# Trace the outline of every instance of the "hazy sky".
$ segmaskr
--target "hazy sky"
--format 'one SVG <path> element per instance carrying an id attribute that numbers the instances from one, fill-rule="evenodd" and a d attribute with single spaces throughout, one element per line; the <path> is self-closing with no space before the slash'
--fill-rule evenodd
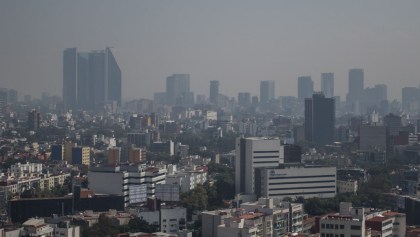
<path id="1" fill-rule="evenodd" d="M 22 93 L 40 97 L 42 92 L 62 96 L 62 51 L 69 47 L 77 47 L 81 52 L 113 46 L 123 74 L 123 99 L 140 98 L 153 98 L 153 92 L 165 91 L 165 78 L 174 73 L 191 73 L 191 88 L 197 94 L 209 95 L 209 80 L 220 80 L 220 93 L 236 96 L 239 91 L 248 91 L 255 95 L 259 95 L 259 80 L 276 80 L 276 95 L 297 95 L 297 76 L 310 74 L 315 82 L 315 89 L 320 90 L 320 72 L 335 72 L 335 93 L 344 96 L 348 89 L 348 68 L 365 68 L 365 86 L 383 83 L 388 85 L 388 97 L 400 99 L 402 86 L 420 86 L 420 1 L 371 0 L 292 1 L 218 0 L 199 1 L 157 0 L 72 1 L 40 0 L 34 1 L 0 0 L 0 87 L 13 88 Z"/>

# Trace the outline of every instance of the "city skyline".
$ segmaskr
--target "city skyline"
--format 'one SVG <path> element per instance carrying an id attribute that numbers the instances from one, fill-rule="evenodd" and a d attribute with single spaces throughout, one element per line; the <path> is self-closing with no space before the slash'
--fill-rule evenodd
<path id="1" fill-rule="evenodd" d="M 258 95 L 258 82 L 265 80 L 275 80 L 276 96 L 294 96 L 297 89 L 296 78 L 302 75 L 310 75 L 315 83 L 315 91 L 320 91 L 320 73 L 334 72 L 335 95 L 345 98 L 347 91 L 347 77 L 349 68 L 363 68 L 365 73 L 365 88 L 380 83 L 388 86 L 390 100 L 395 99 L 401 100 L 401 87 L 419 87 L 420 73 L 416 68 L 420 60 L 420 22 L 416 10 L 420 3 L 415 1 L 394 2 L 390 1 L 373 1 L 368 3 L 320 1 L 316 3 L 291 3 L 272 1 L 261 3 L 235 1 L 228 3 L 217 1 L 206 3 L 183 1 L 175 3 L 143 2 L 128 2 L 124 4 L 97 1 L 65 3 L 42 0 L 35 2 L 8 1 L 0 3 L 0 29 L 7 33 L 0 40 L 0 76 L 3 87 L 17 90 L 21 94 L 30 94 L 39 99 L 42 92 L 62 96 L 61 53 L 65 48 L 76 47 L 82 51 L 110 46 L 116 48 L 116 56 L 121 65 L 123 80 L 122 99 L 153 98 L 153 93 L 164 90 L 166 77 L 175 73 L 186 73 L 191 75 L 191 91 L 208 96 L 208 82 L 214 80 L 220 81 L 220 93 L 234 97 L 239 92 L 249 92 L 253 95 Z"/>

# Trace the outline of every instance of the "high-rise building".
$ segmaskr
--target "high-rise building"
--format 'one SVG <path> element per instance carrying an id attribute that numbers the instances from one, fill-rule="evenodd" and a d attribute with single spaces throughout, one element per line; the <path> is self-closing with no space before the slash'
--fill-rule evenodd
<path id="1" fill-rule="evenodd" d="M 239 92 L 238 95 L 238 103 L 241 107 L 242 106 L 246 107 L 251 105 L 251 94 L 248 92 Z"/>
<path id="2" fill-rule="evenodd" d="M 351 104 L 357 101 L 360 101 L 361 96 L 363 95 L 364 83 L 364 73 L 363 69 L 350 69 L 349 72 L 349 84 L 347 98 L 347 102 Z"/>
<path id="3" fill-rule="evenodd" d="M 115 102 L 121 106 L 121 72 L 112 48 L 107 48 L 104 50 L 98 50 L 87 53 L 78 53 L 76 48 L 70 48 L 63 51 L 63 102 L 65 110 L 77 108 L 90 109 L 97 110 L 103 108 L 104 104 Z"/>
<path id="4" fill-rule="evenodd" d="M 310 98 L 305 98 L 305 140 L 313 142 L 319 145 L 325 145 L 330 144 L 334 141 L 335 121 L 335 102 L 333 98 L 327 98 L 321 93 L 316 93 Z"/>
<path id="5" fill-rule="evenodd" d="M 51 151 L 50 160 L 58 161 L 62 161 L 64 157 L 64 146 L 61 144 L 53 144 L 55 145 L 51 145 Z"/>
<path id="6" fill-rule="evenodd" d="M 407 112 L 414 111 L 420 109 L 420 89 L 415 87 L 406 87 L 402 88 L 402 109 Z"/>
<path id="7" fill-rule="evenodd" d="M 8 92 L 8 102 L 12 104 L 16 104 L 18 101 L 18 94 L 17 90 L 11 89 Z"/>
<path id="8" fill-rule="evenodd" d="M 362 124 L 360 127 L 359 136 L 360 140 L 359 148 L 363 151 L 368 151 L 375 150 L 386 151 L 387 147 L 387 131 L 386 127 L 382 125 L 372 124 L 373 125 Z"/>
<path id="9" fill-rule="evenodd" d="M 31 110 L 33 111 L 28 112 L 28 129 L 31 130 L 35 131 L 39 129 L 40 125 L 40 119 L 41 121 L 40 113 L 35 110 Z"/>
<path id="10" fill-rule="evenodd" d="M 73 147 L 72 150 L 72 164 L 84 165 L 89 166 L 90 164 L 90 148 L 88 147 Z"/>
<path id="11" fill-rule="evenodd" d="M 122 93 L 122 76 L 121 70 L 115 57 L 115 53 L 113 48 L 108 47 L 105 51 L 106 57 L 106 70 L 104 71 L 108 74 L 106 74 L 108 91 L 107 94 L 107 100 L 110 101 L 116 101 L 119 106 L 121 105 Z"/>
<path id="12" fill-rule="evenodd" d="M 324 94 L 326 98 L 330 98 L 334 97 L 334 73 L 322 73 L 321 76 L 321 90 Z"/>
<path id="13" fill-rule="evenodd" d="M 311 98 L 314 91 L 314 84 L 310 76 L 300 76 L 302 77 L 298 77 L 298 100 L 300 101 L 304 101 L 305 98 Z"/>
<path id="14" fill-rule="evenodd" d="M 5 88 L 0 88 L 0 122 L 2 121 L 4 116 L 5 116 L 7 108 L 8 100 L 8 90 Z"/>
<path id="15" fill-rule="evenodd" d="M 63 95 L 62 93 L 63 98 L 64 110 L 73 109 L 77 107 L 77 56 L 77 48 L 69 48 L 64 50 L 63 55 Z"/>
<path id="16" fill-rule="evenodd" d="M 255 137 L 251 138 L 237 138 L 236 141 L 235 175 L 235 189 L 236 193 L 255 194 L 255 168 L 275 168 L 280 164 L 284 163 L 284 151 L 279 138 L 260 138 Z"/>
<path id="17" fill-rule="evenodd" d="M 384 124 L 387 128 L 388 134 L 390 136 L 398 136 L 400 131 L 402 131 L 402 127 L 403 127 L 402 123 L 402 119 L 401 116 L 395 115 L 391 113 L 391 114 L 386 115 L 384 118 Z"/>
<path id="18" fill-rule="evenodd" d="M 120 164 L 121 160 L 121 148 L 119 147 L 113 147 L 108 149 L 108 165 L 110 165 L 111 166 Z"/>
<path id="19" fill-rule="evenodd" d="M 210 82 L 210 96 L 209 98 L 210 102 L 214 104 L 214 105 L 218 105 L 219 99 L 219 81 L 215 80 L 211 81 Z"/>
<path id="20" fill-rule="evenodd" d="M 190 75 L 188 74 L 174 74 L 171 76 L 167 77 L 166 82 L 166 86 L 167 104 L 173 106 L 191 106 L 194 102 L 194 95 L 190 90 Z"/>
<path id="21" fill-rule="evenodd" d="M 261 81 L 260 84 L 260 105 L 265 106 L 269 103 L 269 101 L 275 98 L 275 82 L 272 80 L 269 80 L 265 81 Z"/>

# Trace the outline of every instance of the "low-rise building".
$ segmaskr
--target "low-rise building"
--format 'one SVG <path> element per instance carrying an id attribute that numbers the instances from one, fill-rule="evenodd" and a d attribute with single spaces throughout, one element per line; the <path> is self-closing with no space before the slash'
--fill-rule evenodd
<path id="1" fill-rule="evenodd" d="M 337 180 L 337 192 L 340 193 L 356 193 L 358 189 L 358 181 L 356 180 Z"/>
<path id="2" fill-rule="evenodd" d="M 180 230 L 184 230 L 186 227 L 187 210 L 183 207 L 166 207 L 162 206 L 160 212 L 160 217 L 161 221 L 160 228 L 161 232 L 166 233 L 176 233 Z"/>
<path id="3" fill-rule="evenodd" d="M 278 198 L 282 199 L 287 198 L 295 198 L 299 197 L 308 198 L 314 197 L 325 198 L 331 198 L 335 196 L 336 192 L 336 168 L 334 167 L 311 166 L 295 165 L 284 165 L 284 167 L 278 168 L 260 168 L 255 170 L 255 192 L 258 197 Z"/>
<path id="4" fill-rule="evenodd" d="M 120 195 L 124 195 L 125 202 L 125 206 L 128 206 L 129 204 L 142 203 L 146 202 L 147 198 L 154 197 L 155 195 L 155 189 L 157 184 L 165 183 L 166 167 L 149 167 L 142 165 L 124 165 L 119 166 L 113 166 L 91 167 L 88 173 L 89 185 L 90 189 L 98 193 Z"/>
<path id="5" fill-rule="evenodd" d="M 265 236 L 282 237 L 289 233 L 299 233 L 303 231 L 303 219 L 304 213 L 302 204 L 291 203 L 287 202 L 282 202 L 278 199 L 262 198 L 255 202 L 246 202 L 241 204 L 240 208 L 212 211 L 207 211 L 202 213 L 202 219 L 203 237 L 214 237 L 235 236 L 239 235 L 246 236 Z"/>
<path id="6" fill-rule="evenodd" d="M 392 236 L 397 237 L 401 237 L 406 236 L 406 215 L 402 213 L 396 212 L 385 212 L 381 214 L 383 215 L 383 216 L 391 218 L 393 221 L 393 223 Z"/>
<path id="7" fill-rule="evenodd" d="M 28 220 L 22 224 L 23 229 L 25 234 L 22 236 L 32 236 L 36 237 L 51 236 L 53 235 L 54 230 L 52 227 L 45 223 L 44 219 L 30 219 Z"/>
<path id="8" fill-rule="evenodd" d="M 393 233 L 393 222 L 392 218 L 388 217 L 380 216 L 376 216 L 367 220 L 366 221 L 366 228 L 370 228 L 372 231 L 376 231 L 379 235 L 379 236 L 386 237 L 391 237 Z"/>
<path id="9" fill-rule="evenodd" d="M 169 184 L 178 184 L 182 193 L 187 192 L 193 189 L 199 184 L 204 184 L 207 180 L 207 171 L 201 167 L 192 166 L 190 169 L 185 169 L 177 171 L 176 166 L 172 166 L 172 172 L 167 175 L 166 178 L 166 183 Z"/>
<path id="10" fill-rule="evenodd" d="M 362 237 L 369 236 L 365 227 L 365 213 L 363 208 L 353 208 L 350 204 L 346 203 L 340 203 L 340 213 L 336 214 L 327 215 L 322 217 L 319 222 L 319 228 L 321 237 L 333 237 L 338 236 L 342 237 L 349 236 L 358 236 Z"/>

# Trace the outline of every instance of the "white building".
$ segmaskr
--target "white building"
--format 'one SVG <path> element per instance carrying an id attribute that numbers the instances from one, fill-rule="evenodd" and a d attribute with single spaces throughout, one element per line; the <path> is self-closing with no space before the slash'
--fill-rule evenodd
<path id="1" fill-rule="evenodd" d="M 53 219 L 50 221 L 48 221 L 49 226 L 53 228 L 53 236 L 62 237 L 80 237 L 80 226 L 74 226 L 70 224 L 70 220 L 64 220 L 66 221 L 59 220 L 61 221 L 54 221 L 57 219 Z"/>
<path id="2" fill-rule="evenodd" d="M 342 236 L 359 236 L 361 237 L 370 236 L 370 230 L 366 230 L 365 225 L 365 213 L 363 208 L 353 208 L 350 203 L 340 203 L 340 214 L 329 215 L 325 216 L 320 219 L 320 233 L 321 237 Z"/>
<path id="3" fill-rule="evenodd" d="M 24 164 L 18 163 L 10 166 L 10 172 L 11 176 L 18 177 L 16 178 L 23 177 L 33 177 L 38 175 L 42 173 L 43 169 L 43 164 L 39 163 L 28 163 Z"/>
<path id="4" fill-rule="evenodd" d="M 52 236 L 53 234 L 53 228 L 49 226 L 49 225 L 45 223 L 44 219 L 30 219 L 25 222 L 22 225 L 24 232 L 27 235 L 20 235 L 23 236 L 34 236 L 38 237 L 47 236 Z"/>
<path id="5" fill-rule="evenodd" d="M 215 111 L 206 111 L 205 114 L 205 118 L 206 120 L 217 121 L 217 112 Z"/>
<path id="6" fill-rule="evenodd" d="M 381 214 L 385 217 L 388 217 L 392 219 L 393 223 L 392 234 L 392 236 L 397 237 L 401 237 L 406 236 L 406 216 L 404 213 L 392 212 L 385 212 Z"/>
<path id="7" fill-rule="evenodd" d="M 304 213 L 302 204 L 291 203 L 287 202 L 282 202 L 278 199 L 264 198 L 260 198 L 258 201 L 242 203 L 239 209 L 230 209 L 202 212 L 202 237 L 216 237 L 235 236 L 239 235 L 246 236 L 264 236 L 282 237 L 289 233 L 295 233 L 302 232 L 303 228 L 303 219 Z"/>
<path id="8" fill-rule="evenodd" d="M 385 217 L 381 215 L 380 216 L 376 216 L 365 221 L 366 228 L 370 228 L 373 234 L 384 237 L 392 237 L 393 235 L 393 219 L 389 217 Z"/>
<path id="9" fill-rule="evenodd" d="M 176 170 L 176 166 L 172 166 L 173 168 L 173 172 L 172 172 L 166 176 L 166 183 L 169 184 L 178 184 L 182 193 L 187 192 L 193 189 L 199 184 L 204 184 L 207 180 L 207 172 L 201 168 L 193 166 L 192 169 L 185 169 L 178 171 Z"/>
<path id="10" fill-rule="evenodd" d="M 222 210 L 210 211 L 202 212 L 202 237 L 219 237 L 218 233 L 217 235 L 217 230 L 219 225 L 224 224 L 224 220 L 233 216 L 231 214 L 231 209 L 225 209 L 227 210 Z"/>
<path id="11" fill-rule="evenodd" d="M 309 198 L 313 197 L 326 198 L 331 198 L 335 196 L 336 192 L 336 168 L 334 167 L 308 166 L 298 165 L 288 165 L 280 168 L 270 168 L 256 169 L 255 174 L 255 192 L 258 197 L 278 198 L 282 199 L 286 198 L 295 198 L 300 197 Z"/>
<path id="12" fill-rule="evenodd" d="M 157 184 L 165 183 L 166 168 L 162 167 L 129 166 L 117 166 L 115 167 L 91 167 L 88 173 L 89 185 L 90 189 L 97 193 L 119 195 L 124 195 L 124 199 L 126 207 L 130 203 L 145 202 L 148 197 L 154 197 L 155 193 L 155 189 Z"/>
<path id="13" fill-rule="evenodd" d="M 217 230 L 218 236 L 229 237 L 235 237 L 239 236 L 250 237 L 259 237 L 272 236 L 272 230 L 271 228 L 265 232 L 264 230 L 266 226 L 270 227 L 272 226 L 272 220 L 270 216 L 266 216 L 261 213 L 244 213 L 237 216 L 225 219 L 224 224 L 218 226 Z"/>
<path id="14" fill-rule="evenodd" d="M 259 198 L 258 202 L 250 202 L 242 203 L 240 207 L 245 210 L 249 212 L 256 212 L 263 213 L 267 215 L 272 215 L 272 236 L 283 236 L 289 232 L 293 229 L 302 229 L 303 209 L 302 204 L 295 204 L 286 202 L 282 202 L 278 199 L 264 198 Z M 295 221 L 293 224 L 294 228 L 290 228 L 292 225 L 292 219 L 293 215 Z"/>
<path id="15" fill-rule="evenodd" d="M 156 209 L 157 210 L 141 209 L 130 209 L 129 212 L 134 215 L 145 221 L 151 225 L 160 226 L 160 231 L 163 233 L 168 233 L 175 234 L 182 230 L 186 229 L 187 212 L 186 208 L 182 207 L 161 206 L 160 210 Z"/>
<path id="16" fill-rule="evenodd" d="M 273 168 L 277 167 L 284 162 L 284 150 L 280 143 L 280 138 L 264 138 L 255 137 L 251 138 L 237 138 L 236 141 L 235 175 L 235 193 L 254 194 L 255 192 L 255 168 Z"/>
<path id="17" fill-rule="evenodd" d="M 180 230 L 182 230 L 186 229 L 187 212 L 186 208 L 182 207 L 165 207 L 163 205 L 160 211 L 160 224 L 161 232 L 166 233 L 176 233 Z"/>

